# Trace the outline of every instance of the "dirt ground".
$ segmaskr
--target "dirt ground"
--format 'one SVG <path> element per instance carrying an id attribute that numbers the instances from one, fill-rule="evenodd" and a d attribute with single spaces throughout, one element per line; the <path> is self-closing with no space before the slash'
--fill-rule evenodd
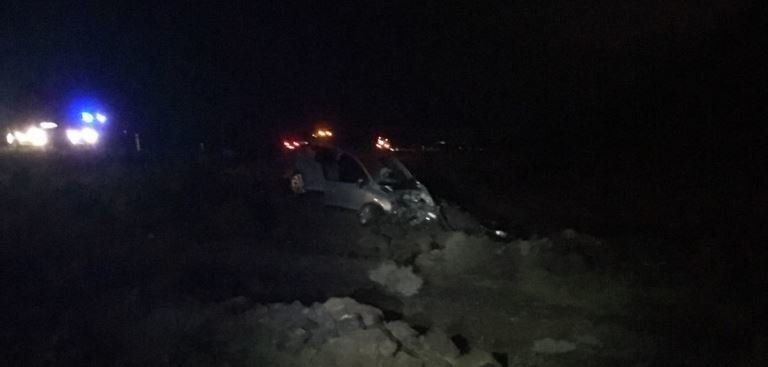
<path id="1" fill-rule="evenodd" d="M 320 309 L 333 297 L 347 297 L 381 311 L 378 323 L 355 326 L 355 336 L 371 330 L 390 330 L 389 323 L 403 321 L 425 341 L 439 331 L 451 339 L 439 362 L 444 365 L 559 366 L 590 366 L 707 365 L 724 360 L 743 366 L 754 362 L 757 342 L 750 335 L 724 340 L 753 321 L 740 304 L 723 304 L 714 309 L 696 303 L 708 295 L 690 283 L 665 276 L 664 263 L 626 259 L 614 244 L 568 228 L 500 241 L 440 227 L 359 227 L 352 212 L 324 206 L 321 197 L 288 195 L 270 164 L 255 162 L 225 165 L 184 161 L 113 160 L 102 157 L 5 157 L 0 164 L 0 195 L 2 260 L 2 365 L 291 365 L 273 353 L 302 355 L 306 350 L 324 350 L 345 340 L 340 328 L 322 347 L 311 348 L 309 338 L 290 348 L 282 344 L 265 352 L 263 340 L 278 340 L 277 334 L 261 333 L 265 325 L 280 325 L 281 310 L 294 308 L 294 316 Z M 402 338 L 396 338 L 389 365 L 436 365 Z M 364 362 L 335 360 L 324 365 L 368 365 Z M 244 328 L 252 314 L 263 315 L 253 328 Z M 392 269 L 378 284 L 371 272 Z M 474 360 L 477 350 L 494 357 Z M 298 328 L 318 334 L 319 326 Z"/>

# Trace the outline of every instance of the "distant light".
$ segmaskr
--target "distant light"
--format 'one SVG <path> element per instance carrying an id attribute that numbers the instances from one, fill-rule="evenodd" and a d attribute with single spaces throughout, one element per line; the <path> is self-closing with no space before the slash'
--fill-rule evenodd
<path id="1" fill-rule="evenodd" d="M 58 126 L 59 125 L 54 122 L 46 121 L 44 121 L 39 123 L 40 128 L 45 129 L 54 129 L 58 127 Z"/>
<path id="2" fill-rule="evenodd" d="M 291 143 L 287 141 L 283 141 L 283 145 L 288 149 L 290 150 L 294 150 L 296 147 L 291 144 Z"/>
<path id="3" fill-rule="evenodd" d="M 506 231 L 500 230 L 495 230 L 494 233 L 497 237 L 503 238 L 507 238 L 508 237 L 508 233 Z"/>
<path id="4" fill-rule="evenodd" d="M 97 121 L 103 124 L 104 123 L 107 121 L 107 117 L 104 115 L 100 113 L 96 113 L 96 117 L 95 115 Z"/>
<path id="5" fill-rule="evenodd" d="M 44 146 L 49 142 L 47 133 L 43 130 L 39 128 L 33 126 L 28 129 L 25 135 L 28 141 L 34 146 L 40 147 Z"/>
<path id="6" fill-rule="evenodd" d="M 95 120 L 94 115 L 88 112 L 82 112 L 81 114 L 81 118 L 83 122 L 87 123 L 91 123 Z"/>
<path id="7" fill-rule="evenodd" d="M 99 138 L 99 135 L 97 131 L 92 128 L 88 127 L 86 127 L 81 129 L 81 136 L 83 141 L 88 144 L 96 144 Z"/>
<path id="8" fill-rule="evenodd" d="M 314 133 L 312 135 L 313 137 L 318 138 L 328 138 L 333 136 L 333 134 L 330 130 L 326 129 L 319 129 Z"/>
<path id="9" fill-rule="evenodd" d="M 82 135 L 80 130 L 78 129 L 67 129 L 66 131 L 66 135 L 69 141 L 74 145 L 78 145 L 82 144 Z"/>
<path id="10" fill-rule="evenodd" d="M 6 140 L 8 144 L 13 144 L 15 140 L 14 134 L 9 132 L 6 136 Z"/>
<path id="11" fill-rule="evenodd" d="M 375 144 L 376 148 L 384 150 L 393 150 L 389 141 L 389 139 L 378 136 Z"/>

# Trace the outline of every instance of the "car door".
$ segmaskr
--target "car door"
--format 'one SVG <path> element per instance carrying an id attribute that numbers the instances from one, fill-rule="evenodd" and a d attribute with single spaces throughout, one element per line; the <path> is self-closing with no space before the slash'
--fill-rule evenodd
<path id="1" fill-rule="evenodd" d="M 362 166 L 356 158 L 345 153 L 340 155 L 336 165 L 338 175 L 332 179 L 330 176 L 328 183 L 329 188 L 327 192 L 326 199 L 326 204 L 357 210 L 364 204 L 367 196 L 365 188 L 369 181 L 369 177 Z"/>
<path id="2" fill-rule="evenodd" d="M 307 191 L 324 191 L 325 180 L 323 176 L 322 163 L 318 158 L 319 156 L 318 152 L 310 148 L 302 148 L 296 151 L 295 169 L 302 174 L 304 182 L 304 186 Z"/>

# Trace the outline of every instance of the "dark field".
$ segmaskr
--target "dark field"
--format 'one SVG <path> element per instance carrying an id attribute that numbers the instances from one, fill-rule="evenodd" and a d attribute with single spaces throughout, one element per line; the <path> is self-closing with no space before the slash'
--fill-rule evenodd
<path id="1" fill-rule="evenodd" d="M 591 170 L 565 164 L 536 166 L 521 157 L 474 153 L 404 156 L 404 160 L 437 197 L 459 204 L 482 221 L 499 223 L 511 229 L 516 240 L 500 244 L 478 237 L 432 228 L 380 233 L 359 227 L 350 213 L 321 205 L 318 199 L 289 196 L 271 159 L 228 161 L 181 159 L 3 155 L 0 159 L 0 297 L 3 325 L 0 339 L 1 365 L 257 365 L 264 360 L 231 352 L 230 347 L 246 341 L 240 329 L 221 329 L 230 319 L 213 312 L 221 303 L 243 295 L 253 304 L 300 301 L 304 306 L 335 296 L 349 296 L 383 309 L 388 320 L 403 319 L 413 324 L 441 327 L 467 338 L 470 345 L 506 355 L 507 365 L 756 365 L 765 351 L 764 331 L 758 328 L 764 298 L 757 291 L 762 251 L 754 251 L 744 228 L 753 225 L 735 214 L 723 219 L 722 211 L 741 204 L 740 183 L 720 184 L 692 172 L 652 172 L 642 166 Z M 413 266 L 426 283 L 418 295 L 408 298 L 388 295 L 370 282 L 365 273 L 385 258 Z M 546 337 L 567 339 L 574 329 L 598 338 L 602 347 L 553 356 L 529 354 L 531 340 Z M 432 239 L 446 262 L 439 266 L 427 261 L 433 253 L 416 246 L 420 235 Z M 518 248 L 544 243 L 540 258 L 517 254 Z M 574 246 L 563 230 L 592 234 Z M 369 244 L 382 236 L 390 239 L 388 251 Z M 159 313 L 177 321 L 156 321 Z M 460 261 L 448 257 L 455 250 Z"/>

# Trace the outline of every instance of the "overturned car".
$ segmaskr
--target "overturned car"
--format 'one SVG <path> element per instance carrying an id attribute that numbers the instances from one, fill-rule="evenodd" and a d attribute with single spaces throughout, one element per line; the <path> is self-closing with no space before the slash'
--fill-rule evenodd
<path id="1" fill-rule="evenodd" d="M 357 154 L 336 147 L 307 144 L 291 149 L 291 166 L 287 174 L 291 191 L 296 194 L 301 194 L 311 191 L 323 192 L 325 204 L 355 210 L 362 225 L 368 225 L 385 219 L 408 223 L 414 225 L 435 220 L 439 218 L 439 209 L 428 191 L 391 152 L 373 152 L 365 154 Z"/>

